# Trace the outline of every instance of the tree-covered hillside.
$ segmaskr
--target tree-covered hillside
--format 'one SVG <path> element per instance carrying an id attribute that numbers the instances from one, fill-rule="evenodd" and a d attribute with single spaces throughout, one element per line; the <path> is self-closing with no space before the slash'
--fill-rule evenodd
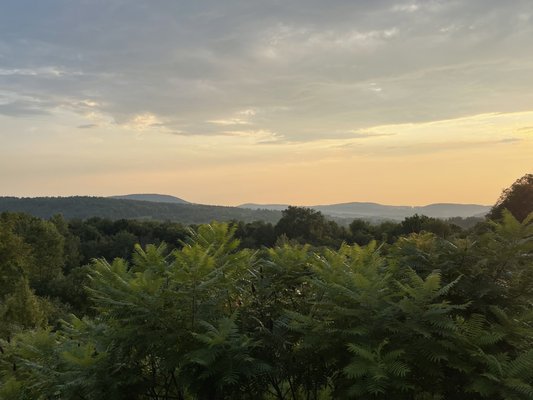
<path id="1" fill-rule="evenodd" d="M 27 213 L 42 218 L 49 218 L 54 215 L 61 214 L 68 219 L 85 219 L 93 217 L 98 217 L 112 219 L 135 219 L 179 222 L 185 224 L 195 224 L 208 223 L 214 220 L 223 221 L 238 220 L 248 222 L 259 220 L 275 223 L 281 216 L 280 212 L 268 210 L 251 210 L 234 207 L 203 205 L 186 203 L 182 204 L 109 198 L 77 196 L 71 197 L 46 197 L 30 198 L 0 197 L 0 212 L 5 211 Z"/>
<path id="2" fill-rule="evenodd" d="M 128 200 L 134 200 L 156 202 L 163 203 L 186 204 L 191 204 L 191 203 L 175 196 L 158 194 L 130 194 L 126 195 L 121 195 L 109 196 L 109 198 L 121 199 Z"/>

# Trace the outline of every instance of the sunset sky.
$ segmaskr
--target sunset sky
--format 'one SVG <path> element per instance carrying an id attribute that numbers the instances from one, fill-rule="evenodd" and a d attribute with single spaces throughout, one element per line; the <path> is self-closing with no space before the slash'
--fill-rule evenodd
<path id="1" fill-rule="evenodd" d="M 196 203 L 235 205 L 246 202 L 310 205 L 354 201 L 372 201 L 387 204 L 420 205 L 437 202 L 494 204 L 502 189 L 533 168 L 533 0 L 435 0 L 412 2 L 376 0 L 240 0 L 185 1 L 169 0 L 2 0 L 0 6 L 0 196 L 110 195 L 132 193 L 168 193 Z"/>

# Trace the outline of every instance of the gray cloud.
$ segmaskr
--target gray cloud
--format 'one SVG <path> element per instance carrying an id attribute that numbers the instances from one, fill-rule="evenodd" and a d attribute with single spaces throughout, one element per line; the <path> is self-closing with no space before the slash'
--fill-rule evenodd
<path id="1" fill-rule="evenodd" d="M 89 129 L 94 128 L 99 126 L 96 124 L 82 124 L 84 125 L 80 125 L 79 124 L 78 129 Z"/>
<path id="2" fill-rule="evenodd" d="M 18 93 L 2 90 L 0 90 L 0 115 L 16 117 L 21 117 L 35 115 L 42 115 L 49 114 L 54 105 L 54 103 L 42 98 L 32 95 L 22 95 Z"/>
<path id="3" fill-rule="evenodd" d="M 170 132 L 202 135 L 223 134 L 245 124 L 249 131 L 272 131 L 291 142 L 339 137 L 337 132 L 348 132 L 382 124 L 428 121 L 486 112 L 500 112 L 533 109 L 533 57 L 527 51 L 533 38 L 533 4 L 527 0 L 503 2 L 498 0 L 359 1 L 335 0 L 327 3 L 317 0 L 279 1 L 189 1 L 93 0 L 67 1 L 7 0 L 0 15 L 0 85 L 5 91 L 41 99 L 37 101 L 19 100 L 0 105 L 0 113 L 13 116 L 50 112 L 56 107 L 66 107 L 82 114 L 89 109 L 108 115 L 120 124 L 126 124 L 140 114 L 150 113 L 158 117 L 160 126 Z M 256 114 L 244 118 L 239 112 L 254 109 Z M 233 126 L 208 122 L 233 120 Z"/>
<path id="4" fill-rule="evenodd" d="M 499 143 L 515 143 L 523 141 L 523 139 L 521 138 L 512 137 L 508 138 L 505 138 L 499 141 Z"/>
<path id="5" fill-rule="evenodd" d="M 0 104 L 0 115 L 10 116 L 15 117 L 22 117 L 34 115 L 44 115 L 49 113 L 42 105 L 37 105 L 26 102 L 16 101 L 6 104 Z"/>

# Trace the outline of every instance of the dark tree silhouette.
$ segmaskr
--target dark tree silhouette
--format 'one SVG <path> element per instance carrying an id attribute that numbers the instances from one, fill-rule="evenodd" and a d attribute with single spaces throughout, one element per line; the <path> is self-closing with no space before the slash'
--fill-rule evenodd
<path id="1" fill-rule="evenodd" d="M 302 243 L 308 243 L 314 245 L 329 245 L 336 246 L 340 244 L 344 238 L 343 231 L 334 221 L 330 221 L 319 211 L 304 207 L 289 206 L 286 210 L 282 211 L 282 217 L 275 226 L 275 232 L 277 236 L 285 235 L 290 239 L 296 240 Z"/>
<path id="2" fill-rule="evenodd" d="M 503 209 L 509 210 L 517 220 L 522 221 L 533 211 L 533 174 L 527 174 L 514 182 L 511 187 L 504 190 L 496 203 L 486 217 L 493 220 L 499 220 L 502 216 Z"/>

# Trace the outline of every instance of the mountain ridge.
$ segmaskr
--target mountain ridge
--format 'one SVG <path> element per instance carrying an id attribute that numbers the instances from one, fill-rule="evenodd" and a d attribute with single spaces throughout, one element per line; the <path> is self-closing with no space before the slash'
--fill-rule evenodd
<path id="1" fill-rule="evenodd" d="M 431 217 L 442 218 L 483 216 L 490 210 L 491 206 L 475 204 L 449 203 L 433 203 L 423 206 L 395 206 L 387 205 L 371 202 L 348 202 L 343 203 L 316 205 L 306 207 L 319 211 L 326 215 L 341 218 L 388 218 L 397 220 L 417 214 L 422 214 Z M 266 204 L 246 203 L 238 206 L 242 208 L 255 209 L 274 210 L 281 211 L 290 205 L 280 204 Z"/>
<path id="2" fill-rule="evenodd" d="M 248 222 L 259 220 L 275 223 L 281 218 L 281 212 L 289 206 L 285 204 L 263 204 L 247 203 L 236 207 L 199 204 L 191 203 L 174 196 L 157 194 L 134 194 L 107 197 L 87 196 L 53 197 L 0 197 L 0 212 L 4 211 L 25 212 L 43 218 L 48 218 L 55 214 L 62 214 L 67 218 L 75 218 L 84 219 L 94 217 L 121 219 L 167 220 L 191 224 L 207 223 L 216 220 L 224 221 L 237 220 Z M 424 206 L 391 206 L 368 202 L 351 202 L 326 205 L 309 206 L 309 208 L 322 212 L 325 216 L 343 223 L 355 219 L 364 219 L 377 222 L 385 220 L 394 220 L 399 221 L 416 214 L 421 214 L 436 218 L 471 217 L 483 217 L 492 207 L 477 204 L 435 203 Z"/>
<path id="3" fill-rule="evenodd" d="M 175 196 L 163 194 L 149 193 L 140 193 L 136 194 L 132 194 L 118 195 L 108 196 L 107 198 L 119 199 L 126 200 L 132 200 L 143 201 L 164 203 L 181 204 L 193 204 L 185 200 Z"/>
<path id="4" fill-rule="evenodd" d="M 19 197 L 0 197 L 0 212 L 23 212 L 41 218 L 49 218 L 57 214 L 61 214 L 67 219 L 86 219 L 96 217 L 114 220 L 127 219 L 166 221 L 179 222 L 185 224 L 202 224 L 209 223 L 215 220 L 220 221 L 230 221 L 234 220 L 246 222 L 252 222 L 258 220 L 275 223 L 281 218 L 281 211 L 241 209 L 236 207 L 222 206 L 215 206 L 189 203 L 183 204 L 147 201 L 118 199 L 106 197 L 86 196 L 17 198 Z"/>

